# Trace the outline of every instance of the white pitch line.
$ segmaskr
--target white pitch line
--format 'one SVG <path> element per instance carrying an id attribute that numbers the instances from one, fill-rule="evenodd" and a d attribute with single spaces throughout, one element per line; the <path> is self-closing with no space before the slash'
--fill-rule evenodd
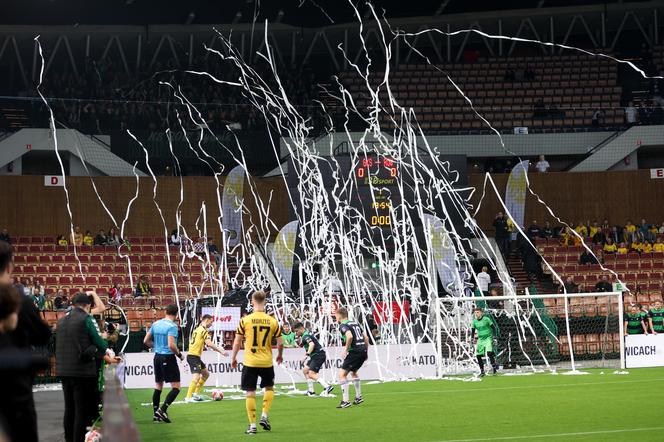
<path id="1" fill-rule="evenodd" d="M 513 436 L 506 436 L 485 438 L 441 440 L 435 442 L 472 442 L 489 441 L 514 440 L 544 438 L 570 437 L 581 436 L 607 434 L 613 434 L 631 432 L 638 432 L 659 430 L 663 430 L 664 427 L 644 427 L 640 428 L 633 428 L 614 430 L 605 430 L 581 432 L 556 433 L 546 434 Z"/>
<path id="2" fill-rule="evenodd" d="M 591 382 L 577 383 L 555 384 L 550 384 L 521 386 L 505 387 L 481 388 L 472 388 L 449 390 L 428 390 L 424 391 L 420 390 L 408 391 L 382 392 L 372 392 L 371 395 L 385 395 L 406 394 L 439 393 L 467 393 L 472 390 L 491 391 L 529 389 L 540 389 L 566 387 L 598 385 L 616 385 L 634 383 L 648 383 L 664 381 L 664 378 L 658 378 L 654 379 L 630 380 L 611 382 Z"/>

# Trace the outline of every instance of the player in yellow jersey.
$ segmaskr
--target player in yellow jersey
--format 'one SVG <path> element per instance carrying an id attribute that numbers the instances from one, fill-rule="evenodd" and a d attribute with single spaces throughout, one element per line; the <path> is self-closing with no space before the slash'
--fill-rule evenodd
<path id="1" fill-rule="evenodd" d="M 184 402 L 202 401 L 199 394 L 210 374 L 201 358 L 202 353 L 205 347 L 213 349 L 224 356 L 228 356 L 230 354 L 214 344 L 210 338 L 209 329 L 213 322 L 213 317 L 207 314 L 202 317 L 199 325 L 194 331 L 190 337 L 187 359 L 192 375 L 192 379 Z"/>
<path id="2" fill-rule="evenodd" d="M 254 312 L 242 318 L 237 329 L 232 352 L 232 368 L 238 368 L 237 355 L 244 340 L 244 364 L 241 377 L 241 387 L 246 393 L 246 407 L 249 423 L 246 434 L 256 434 L 256 390 L 259 376 L 261 379 L 260 387 L 265 389 L 263 399 L 260 423 L 264 430 L 270 431 L 271 427 L 268 416 L 274 396 L 274 371 L 272 357 L 272 339 L 276 338 L 278 353 L 276 360 L 278 365 L 283 362 L 283 344 L 281 334 L 281 329 L 276 319 L 265 313 L 266 294 L 261 291 L 253 292 L 251 301 Z"/>

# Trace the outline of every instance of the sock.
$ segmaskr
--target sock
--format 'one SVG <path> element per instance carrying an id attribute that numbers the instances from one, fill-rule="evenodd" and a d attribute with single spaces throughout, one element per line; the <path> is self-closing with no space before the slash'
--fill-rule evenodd
<path id="1" fill-rule="evenodd" d="M 196 391 L 198 384 L 198 380 L 192 380 L 189 387 L 187 391 L 186 398 L 188 399 L 192 397 L 192 396 Z"/>
<path id="2" fill-rule="evenodd" d="M 321 378 L 320 378 L 316 381 L 325 389 L 327 389 L 329 386 L 330 385 Z"/>
<path id="3" fill-rule="evenodd" d="M 245 402 L 248 419 L 250 424 L 254 426 L 255 426 L 256 420 L 256 398 L 254 397 L 247 397 Z"/>
<path id="4" fill-rule="evenodd" d="M 349 401 L 349 386 L 348 381 L 342 381 L 341 383 L 342 395 L 344 403 Z"/>
<path id="5" fill-rule="evenodd" d="M 274 391 L 272 390 L 265 390 L 263 398 L 262 409 L 262 415 L 263 417 L 267 417 L 269 413 L 274 397 Z"/>
<path id="6" fill-rule="evenodd" d="M 491 364 L 493 368 L 496 368 L 496 363 L 495 356 L 494 352 L 489 352 L 487 353 Z"/>
<path id="7" fill-rule="evenodd" d="M 314 392 L 314 381 L 311 379 L 307 379 L 308 391 L 310 392 Z"/>
<path id="8" fill-rule="evenodd" d="M 484 372 L 484 357 L 481 355 L 477 355 L 477 359 L 481 372 Z"/>
<path id="9" fill-rule="evenodd" d="M 177 397 L 181 389 L 177 388 L 172 388 L 168 394 L 161 408 L 162 411 L 166 412 L 168 408 Z"/>
<path id="10" fill-rule="evenodd" d="M 200 394 L 201 391 L 205 384 L 206 380 L 205 380 L 202 378 L 200 378 L 195 389 L 194 393 L 196 394 Z"/>
<path id="11" fill-rule="evenodd" d="M 353 381 L 355 392 L 355 397 L 357 398 L 362 396 L 361 391 L 361 385 L 359 377 L 358 379 L 354 379 Z"/>
<path id="12" fill-rule="evenodd" d="M 153 391 L 153 396 L 152 400 L 153 404 L 153 411 L 155 412 L 158 410 L 160 401 L 161 391 L 156 389 Z"/>

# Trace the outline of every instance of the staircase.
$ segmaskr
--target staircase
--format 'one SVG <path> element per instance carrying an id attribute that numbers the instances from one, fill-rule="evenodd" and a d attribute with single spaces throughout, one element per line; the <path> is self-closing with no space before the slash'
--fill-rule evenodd
<path id="1" fill-rule="evenodd" d="M 523 269 L 521 258 L 516 252 L 511 252 L 507 261 L 507 265 L 511 274 L 515 281 L 517 288 L 517 294 L 523 294 L 526 287 L 529 289 L 533 284 L 527 274 Z M 554 287 L 549 278 L 545 277 L 546 278 L 538 278 L 534 283 L 536 289 L 538 294 L 548 294 L 553 293 Z"/>

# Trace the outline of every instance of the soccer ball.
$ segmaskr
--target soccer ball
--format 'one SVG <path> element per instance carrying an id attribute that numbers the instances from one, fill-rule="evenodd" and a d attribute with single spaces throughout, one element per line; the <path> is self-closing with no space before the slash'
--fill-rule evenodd
<path id="1" fill-rule="evenodd" d="M 215 401 L 220 401 L 222 400 L 224 396 L 222 391 L 218 390 L 214 390 L 212 393 L 212 399 Z"/>

